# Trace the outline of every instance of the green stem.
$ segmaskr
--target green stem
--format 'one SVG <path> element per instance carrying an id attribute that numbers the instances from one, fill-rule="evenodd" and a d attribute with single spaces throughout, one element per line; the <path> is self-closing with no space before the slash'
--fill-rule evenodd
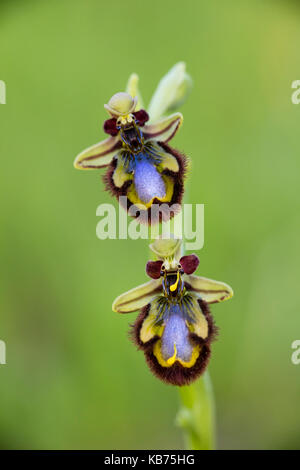
<path id="1" fill-rule="evenodd" d="M 208 372 L 205 372 L 203 376 L 192 385 L 180 387 L 179 392 L 181 405 L 175 422 L 184 430 L 186 448 L 190 450 L 211 450 L 215 448 L 215 405 L 211 381 Z"/>

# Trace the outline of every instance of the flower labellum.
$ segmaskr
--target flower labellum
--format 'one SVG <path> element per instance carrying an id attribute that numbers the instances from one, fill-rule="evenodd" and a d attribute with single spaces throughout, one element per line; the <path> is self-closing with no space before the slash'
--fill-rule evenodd
<path id="1" fill-rule="evenodd" d="M 147 215 L 146 219 L 150 224 L 154 206 L 161 213 L 154 220 L 167 220 L 173 216 L 175 211 L 164 209 L 181 203 L 184 187 L 184 177 L 187 165 L 186 157 L 168 145 L 169 140 L 174 137 L 183 120 L 181 113 L 175 113 L 152 124 L 146 124 L 150 117 L 144 109 L 136 110 L 138 100 L 127 93 L 121 92 L 114 95 L 104 107 L 110 115 L 110 119 L 104 121 L 104 130 L 110 137 L 80 153 L 75 159 L 74 166 L 78 169 L 93 169 L 108 168 L 104 177 L 106 189 L 118 198 L 122 196 L 127 196 L 127 210 L 134 206 L 129 213 L 134 216 Z"/>
<path id="2" fill-rule="evenodd" d="M 149 247 L 161 259 L 147 262 L 146 272 L 152 280 L 118 297 L 113 304 L 113 310 L 120 313 L 126 313 L 141 310 L 132 328 L 131 336 L 135 344 L 144 352 L 147 363 L 150 369 L 157 377 L 166 382 L 178 386 L 187 385 L 201 375 L 208 363 L 211 352 L 210 345 L 216 334 L 216 328 L 209 310 L 209 304 L 232 298 L 233 290 L 225 283 L 193 275 L 199 264 L 199 258 L 194 254 L 180 257 L 181 240 L 172 239 L 166 240 L 158 239 Z"/>

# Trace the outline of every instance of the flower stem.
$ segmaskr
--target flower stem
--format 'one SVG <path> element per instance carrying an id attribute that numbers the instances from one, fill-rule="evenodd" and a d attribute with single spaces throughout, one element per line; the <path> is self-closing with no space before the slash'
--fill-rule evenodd
<path id="1" fill-rule="evenodd" d="M 192 385 L 180 387 L 179 390 L 181 405 L 177 415 L 176 422 L 184 431 L 185 443 L 186 448 L 190 450 L 211 450 L 215 448 L 215 406 L 211 380 L 207 371 Z"/>

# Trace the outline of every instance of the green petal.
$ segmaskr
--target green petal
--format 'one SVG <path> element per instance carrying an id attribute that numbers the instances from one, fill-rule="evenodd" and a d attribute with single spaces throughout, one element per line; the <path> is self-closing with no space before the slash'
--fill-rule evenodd
<path id="1" fill-rule="evenodd" d="M 142 308 L 151 302 L 155 297 L 161 293 L 162 287 L 162 282 L 160 278 L 156 280 L 152 280 L 144 284 L 132 289 L 116 298 L 112 306 L 112 310 L 119 313 L 127 313 L 136 311 Z"/>
<path id="2" fill-rule="evenodd" d="M 166 142 L 173 138 L 183 121 L 183 117 L 181 113 L 175 113 L 153 124 L 145 125 L 142 128 L 142 130 L 145 141 L 152 139 L 157 141 Z"/>
<path id="3" fill-rule="evenodd" d="M 121 188 L 125 182 L 133 178 L 131 174 L 126 172 L 122 158 L 118 158 L 117 166 L 116 167 L 113 174 L 113 181 L 116 187 Z"/>
<path id="4" fill-rule="evenodd" d="M 182 240 L 174 238 L 164 238 L 158 237 L 153 243 L 149 245 L 150 250 L 160 259 L 162 259 L 174 257 L 178 260 L 181 256 L 181 252 Z"/>
<path id="5" fill-rule="evenodd" d="M 143 102 L 138 86 L 139 80 L 139 76 L 134 73 L 130 75 L 126 88 L 126 92 L 130 94 L 133 97 L 137 97 L 137 104 L 135 108 L 135 112 L 141 109 L 144 109 Z"/>
<path id="6" fill-rule="evenodd" d="M 162 172 L 164 169 L 168 169 L 173 172 L 178 172 L 179 170 L 179 165 L 177 160 L 172 154 L 167 152 L 157 143 L 153 141 L 149 141 L 146 145 L 146 149 L 151 151 L 151 153 L 160 158 L 160 163 L 156 165 Z"/>
<path id="7" fill-rule="evenodd" d="M 152 339 L 156 336 L 162 337 L 163 330 L 164 326 L 161 322 L 157 322 L 159 315 L 159 304 L 156 300 L 150 303 L 150 309 L 148 314 L 143 323 L 140 332 L 140 340 L 144 343 L 146 343 Z"/>
<path id="8" fill-rule="evenodd" d="M 110 137 L 86 149 L 79 154 L 76 158 L 74 162 L 74 167 L 77 169 L 91 169 L 102 168 L 108 166 L 112 159 L 116 154 L 120 146 L 120 140 L 118 135 L 114 137 Z"/>
<path id="9" fill-rule="evenodd" d="M 183 299 L 183 304 L 188 312 L 193 321 L 188 321 L 189 330 L 194 333 L 199 337 L 205 339 L 208 337 L 209 329 L 207 320 L 205 316 L 201 310 L 197 299 L 197 295 L 190 294 L 188 293 Z"/>
<path id="10" fill-rule="evenodd" d="M 150 116 L 151 122 L 158 119 L 169 112 L 178 109 L 186 99 L 190 92 L 192 87 L 192 79 L 186 72 L 186 66 L 184 62 L 179 62 L 171 68 L 171 69 L 161 80 L 151 100 L 148 111 Z"/>
<path id="11" fill-rule="evenodd" d="M 214 303 L 219 302 L 230 299 L 233 295 L 233 291 L 230 286 L 222 282 L 194 275 L 184 275 L 184 281 L 192 287 L 187 289 L 194 293 L 200 298 L 209 303 Z"/>

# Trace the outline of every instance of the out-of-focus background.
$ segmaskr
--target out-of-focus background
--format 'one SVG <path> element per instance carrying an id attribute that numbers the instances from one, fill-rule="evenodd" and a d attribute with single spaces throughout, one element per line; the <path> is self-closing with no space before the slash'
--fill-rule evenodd
<path id="1" fill-rule="evenodd" d="M 7 364 L 0 366 L 0 448 L 47 448 L 170 449 L 183 447 L 181 431 L 173 425 L 178 405 L 177 390 L 158 381 L 148 371 L 143 356 L 127 339 L 128 325 L 137 315 L 120 316 L 110 311 L 113 298 L 147 279 L 143 270 L 149 254 L 145 240 L 100 241 L 96 236 L 96 206 L 113 201 L 103 188 L 100 172 L 78 172 L 73 167 L 73 159 L 80 150 L 104 138 L 102 123 L 107 117 L 102 105 L 116 92 L 124 89 L 130 72 L 139 72 L 141 89 L 147 104 L 161 76 L 175 63 L 184 59 L 195 83 L 193 91 L 183 108 L 184 125 L 172 143 L 192 158 L 192 170 L 187 181 L 190 203 L 205 203 L 205 246 L 198 254 L 202 260 L 197 273 L 231 283 L 236 294 L 232 301 L 212 307 L 220 331 L 219 340 L 214 344 L 210 370 L 217 400 L 218 448 L 300 448 L 300 366 L 291 364 L 292 342 L 300 337 L 299 306 L 299 248 L 300 230 L 299 201 L 300 143 L 299 137 L 300 107 L 291 103 L 292 82 L 300 77 L 300 8 L 298 2 L 252 0 L 247 2 L 156 0 L 147 3 L 138 1 L 54 0 L 50 2 L 6 0 L 0 2 L 0 77 L 7 85 L 7 105 L 0 105 L 1 197 L 1 219 L 0 338 L 7 344 Z"/>

